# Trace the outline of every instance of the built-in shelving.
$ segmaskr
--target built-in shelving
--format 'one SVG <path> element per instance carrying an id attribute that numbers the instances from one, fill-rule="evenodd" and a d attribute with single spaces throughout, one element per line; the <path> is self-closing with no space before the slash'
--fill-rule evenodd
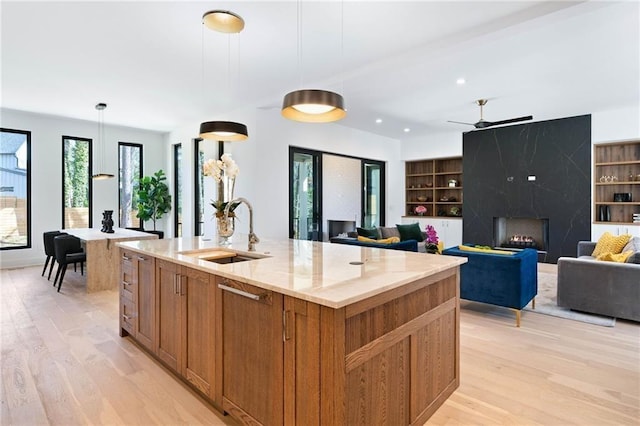
<path id="1" fill-rule="evenodd" d="M 594 223 L 633 225 L 633 214 L 640 214 L 640 140 L 625 141 L 597 144 L 594 147 Z M 616 201 L 616 194 L 630 194 L 630 201 Z"/>
<path id="2" fill-rule="evenodd" d="M 462 217 L 463 189 L 462 157 L 453 157 L 451 158 L 430 159 L 407 161 L 405 165 L 405 216 L 416 217 Z M 415 210 L 421 206 L 426 210 L 422 215 L 418 213 L 420 209 Z"/>

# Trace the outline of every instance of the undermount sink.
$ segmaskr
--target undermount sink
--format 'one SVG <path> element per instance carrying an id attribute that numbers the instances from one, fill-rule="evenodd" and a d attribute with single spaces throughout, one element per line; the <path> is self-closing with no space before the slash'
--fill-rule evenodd
<path id="1" fill-rule="evenodd" d="M 198 250 L 182 252 L 180 254 L 206 261 L 222 264 L 236 263 L 260 259 L 264 258 L 269 256 L 255 254 L 249 255 L 228 250 L 218 249 L 201 249 L 203 250 Z"/>

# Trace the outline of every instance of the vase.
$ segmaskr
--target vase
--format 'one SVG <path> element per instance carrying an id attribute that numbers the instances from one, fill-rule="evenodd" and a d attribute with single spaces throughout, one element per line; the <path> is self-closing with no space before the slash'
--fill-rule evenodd
<path id="1" fill-rule="evenodd" d="M 217 216 L 217 226 L 218 244 L 226 246 L 231 243 L 230 239 L 234 232 L 234 216 L 229 216 L 225 218 L 224 216 Z"/>

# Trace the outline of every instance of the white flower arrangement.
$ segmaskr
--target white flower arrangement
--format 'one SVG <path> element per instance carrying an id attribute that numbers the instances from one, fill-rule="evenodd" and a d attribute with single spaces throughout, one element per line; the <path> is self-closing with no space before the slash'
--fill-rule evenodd
<path id="1" fill-rule="evenodd" d="M 204 176 L 212 176 L 217 182 L 221 182 L 224 176 L 230 179 L 235 179 L 239 172 L 239 168 L 236 162 L 232 159 L 231 154 L 226 153 L 221 156 L 220 160 L 208 159 L 203 165 L 203 172 Z"/>
<path id="2" fill-rule="evenodd" d="M 219 189 L 218 200 L 210 203 L 216 210 L 216 217 L 222 217 L 227 205 L 233 198 L 235 179 L 239 172 L 239 168 L 235 161 L 232 159 L 231 154 L 224 153 L 219 160 L 209 159 L 203 165 L 203 175 L 213 177 L 216 182 L 224 184 Z M 229 210 L 230 216 L 234 216 L 233 212 L 240 203 L 233 203 Z"/>

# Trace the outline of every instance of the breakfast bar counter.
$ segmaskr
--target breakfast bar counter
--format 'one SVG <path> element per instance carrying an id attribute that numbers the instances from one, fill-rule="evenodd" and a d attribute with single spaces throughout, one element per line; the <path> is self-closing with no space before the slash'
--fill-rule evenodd
<path id="1" fill-rule="evenodd" d="M 118 243 L 121 253 L 121 336 L 129 335 L 221 411 L 246 424 L 332 424 L 337 425 L 404 424 L 423 424 L 459 385 L 459 268 L 464 258 L 295 240 L 262 240 L 254 253 L 246 251 L 246 236 L 234 235 L 232 245 L 223 247 L 198 237 Z"/>

